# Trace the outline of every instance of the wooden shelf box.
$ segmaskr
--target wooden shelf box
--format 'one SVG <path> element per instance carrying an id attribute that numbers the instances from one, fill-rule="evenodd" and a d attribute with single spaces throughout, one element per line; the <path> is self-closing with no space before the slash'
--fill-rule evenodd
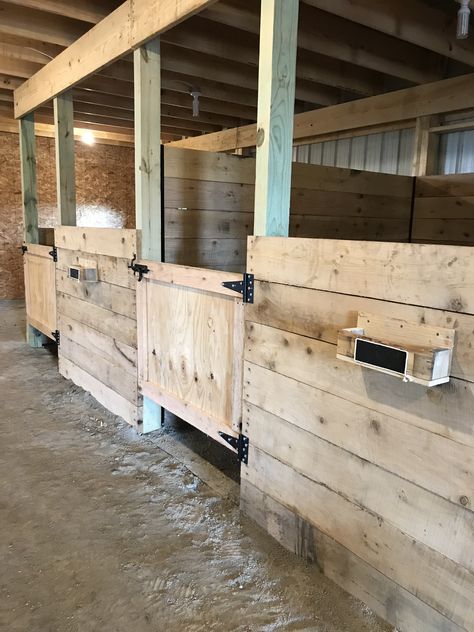
<path id="1" fill-rule="evenodd" d="M 455 329 L 441 328 L 359 312 L 356 327 L 343 329 L 338 332 L 337 351 L 337 358 L 375 370 L 398 377 L 407 382 L 413 382 L 429 387 L 449 382 L 455 334 Z"/>

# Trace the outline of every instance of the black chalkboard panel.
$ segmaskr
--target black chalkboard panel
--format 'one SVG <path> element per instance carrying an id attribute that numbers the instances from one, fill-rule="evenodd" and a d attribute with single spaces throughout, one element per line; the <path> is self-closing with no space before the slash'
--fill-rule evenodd
<path id="1" fill-rule="evenodd" d="M 406 370 L 407 356 L 406 351 L 365 340 L 356 338 L 354 359 L 359 362 L 370 365 L 386 369 L 399 374 L 404 375 Z"/>
<path id="2" fill-rule="evenodd" d="M 77 280 L 80 278 L 79 275 L 79 269 L 75 268 L 69 268 L 69 277 Z"/>

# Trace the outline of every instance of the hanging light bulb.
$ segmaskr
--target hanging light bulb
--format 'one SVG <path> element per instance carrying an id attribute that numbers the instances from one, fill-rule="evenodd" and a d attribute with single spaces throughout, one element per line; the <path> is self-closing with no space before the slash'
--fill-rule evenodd
<path id="1" fill-rule="evenodd" d="M 193 112 L 193 117 L 198 117 L 199 115 L 199 97 L 201 96 L 201 92 L 199 88 L 195 87 L 191 87 L 190 94 L 193 98 L 193 102 L 192 106 Z"/>
<path id="2" fill-rule="evenodd" d="M 458 12 L 457 29 L 457 39 L 467 39 L 469 30 L 470 8 L 470 0 L 459 0 L 461 5 Z"/>

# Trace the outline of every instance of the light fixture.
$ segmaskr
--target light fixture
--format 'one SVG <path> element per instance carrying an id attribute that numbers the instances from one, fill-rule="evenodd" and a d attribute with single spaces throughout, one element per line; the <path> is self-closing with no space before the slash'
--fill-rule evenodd
<path id="1" fill-rule="evenodd" d="M 469 31 L 470 7 L 470 0 L 458 0 L 461 6 L 458 11 L 457 24 L 457 39 L 467 39 Z"/>
<path id="2" fill-rule="evenodd" d="M 81 141 L 85 144 L 90 146 L 94 144 L 95 142 L 95 138 L 93 132 L 89 130 L 85 130 L 81 135 Z"/>
<path id="3" fill-rule="evenodd" d="M 190 91 L 190 95 L 192 96 L 193 100 L 192 106 L 193 112 L 193 117 L 198 117 L 199 115 L 199 98 L 202 94 L 199 87 L 192 87 Z"/>

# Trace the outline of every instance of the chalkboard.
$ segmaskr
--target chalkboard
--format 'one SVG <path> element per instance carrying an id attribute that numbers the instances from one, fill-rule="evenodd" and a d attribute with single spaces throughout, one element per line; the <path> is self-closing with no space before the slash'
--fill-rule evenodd
<path id="1" fill-rule="evenodd" d="M 79 280 L 80 276 L 80 272 L 79 269 L 71 267 L 70 269 L 69 267 L 69 277 L 73 279 Z"/>
<path id="2" fill-rule="evenodd" d="M 378 343 L 357 338 L 355 344 L 355 348 L 354 359 L 358 362 L 382 368 L 398 374 L 405 375 L 408 355 L 406 351 Z"/>

